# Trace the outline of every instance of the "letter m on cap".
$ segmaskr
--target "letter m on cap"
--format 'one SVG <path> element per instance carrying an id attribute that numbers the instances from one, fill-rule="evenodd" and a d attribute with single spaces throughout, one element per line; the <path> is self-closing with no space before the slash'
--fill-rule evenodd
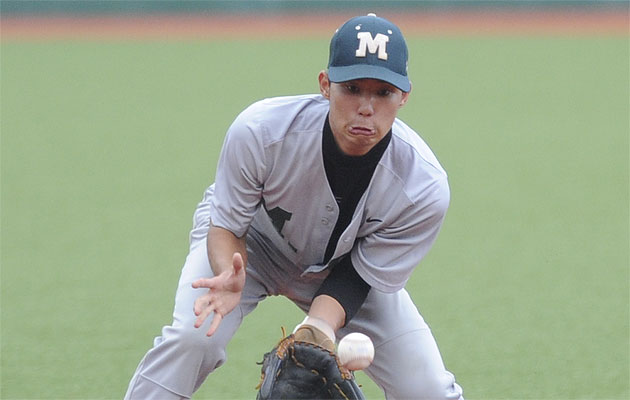
<path id="1" fill-rule="evenodd" d="M 387 60 L 388 56 L 386 50 L 386 45 L 389 40 L 389 37 L 383 34 L 379 33 L 373 38 L 370 32 L 358 32 L 356 37 L 360 40 L 359 47 L 356 51 L 356 57 L 366 57 L 367 53 L 368 52 L 372 54 L 377 54 L 377 57 L 382 60 Z"/>

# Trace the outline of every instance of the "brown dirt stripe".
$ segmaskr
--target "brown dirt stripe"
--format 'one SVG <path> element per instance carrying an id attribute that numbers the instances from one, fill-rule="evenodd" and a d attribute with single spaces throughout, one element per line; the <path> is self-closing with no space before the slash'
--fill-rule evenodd
<path id="1" fill-rule="evenodd" d="M 266 38 L 329 37 L 338 26 L 354 14 L 337 13 L 328 15 L 322 14 L 287 15 L 161 15 L 139 16 L 92 16 L 74 17 L 60 16 L 38 17 L 5 17 L 0 20 L 0 32 L 3 40 L 48 40 L 71 39 L 101 40 L 122 39 L 144 39 L 177 40 L 227 38 L 260 39 Z M 423 12 L 379 14 L 398 24 L 406 35 L 423 35 L 427 36 L 458 35 L 629 35 L 628 13 L 621 9 L 613 10 L 591 10 L 507 11 L 503 10 L 440 12 Z"/>

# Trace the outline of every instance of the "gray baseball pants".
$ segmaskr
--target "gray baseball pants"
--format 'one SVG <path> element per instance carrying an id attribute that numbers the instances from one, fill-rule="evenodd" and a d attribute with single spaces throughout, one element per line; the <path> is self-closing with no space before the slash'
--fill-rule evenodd
<path id="1" fill-rule="evenodd" d="M 248 255 L 247 278 L 240 305 L 224 318 L 219 328 L 211 338 L 206 336 L 210 318 L 197 330 L 193 325 L 196 318 L 193 312 L 194 300 L 208 289 L 193 289 L 190 284 L 199 278 L 213 276 L 207 257 L 205 238 L 193 230 L 190 252 L 183 267 L 176 294 L 172 325 L 163 327 L 161 336 L 155 338 L 153 347 L 146 354 L 138 366 L 130 382 L 125 399 L 157 400 L 190 399 L 209 374 L 225 362 L 227 345 L 239 327 L 244 317 L 269 295 L 285 295 L 303 309 L 307 310 L 313 295 L 325 277 L 325 273 L 302 275 L 261 243 L 250 233 L 248 240 Z M 446 370 L 432 333 L 405 290 L 390 294 L 371 290 L 363 306 L 349 324 L 337 333 L 338 338 L 355 331 L 366 333 L 375 344 L 375 357 L 372 365 L 363 371 L 383 390 L 386 399 L 463 399 L 461 387 L 456 383 L 453 375 Z"/>

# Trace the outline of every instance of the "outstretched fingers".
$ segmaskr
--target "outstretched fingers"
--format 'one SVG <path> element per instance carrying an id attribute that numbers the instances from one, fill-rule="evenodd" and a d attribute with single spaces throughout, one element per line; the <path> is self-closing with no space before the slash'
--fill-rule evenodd
<path id="1" fill-rule="evenodd" d="M 242 255 L 236 251 L 232 258 L 232 270 L 227 270 L 212 278 L 201 278 L 191 283 L 194 289 L 204 288 L 209 290 L 195 300 L 193 308 L 194 313 L 197 317 L 194 324 L 195 328 L 201 327 L 210 315 L 214 314 L 208 331 L 206 336 L 212 336 L 220 324 L 224 316 L 229 313 L 238 305 L 245 281 L 244 261 Z"/>

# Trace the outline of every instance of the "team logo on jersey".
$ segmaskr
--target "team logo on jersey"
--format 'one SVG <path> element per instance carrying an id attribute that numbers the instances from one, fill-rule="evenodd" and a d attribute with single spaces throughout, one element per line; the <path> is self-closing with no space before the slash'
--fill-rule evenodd
<path id="1" fill-rule="evenodd" d="M 283 239 L 287 240 L 287 243 L 295 253 L 298 249 L 290 243 L 285 237 L 282 231 L 285 225 L 285 223 L 291 220 L 293 214 L 279 207 L 275 207 L 269 210 L 265 201 L 263 197 L 262 201 L 262 205 L 270 219 L 273 226 L 278 233 Z"/>
<path id="2" fill-rule="evenodd" d="M 358 32 L 357 37 L 359 40 L 359 46 L 355 53 L 356 57 L 366 57 L 368 51 L 371 54 L 377 54 L 377 57 L 382 60 L 387 60 L 388 56 L 386 46 L 389 41 L 389 37 L 381 33 L 376 34 L 376 36 L 372 36 L 371 32 Z"/>

